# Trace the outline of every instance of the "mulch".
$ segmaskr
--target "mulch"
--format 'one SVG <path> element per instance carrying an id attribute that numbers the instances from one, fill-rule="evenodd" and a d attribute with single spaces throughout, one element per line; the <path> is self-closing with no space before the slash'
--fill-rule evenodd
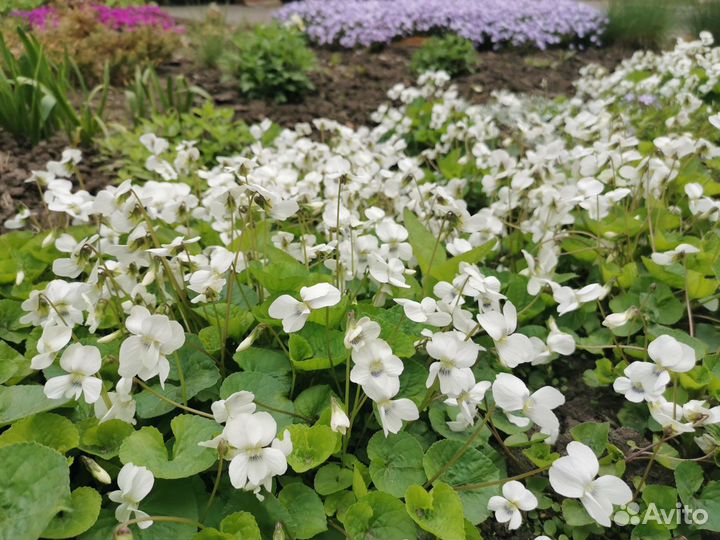
<path id="1" fill-rule="evenodd" d="M 199 85 L 211 94 L 218 105 L 235 108 L 237 119 L 252 124 L 268 118 L 281 125 L 291 127 L 300 122 L 309 122 L 316 118 L 328 118 L 353 127 L 371 124 L 370 115 L 386 100 L 387 91 L 397 83 L 412 84 L 416 79 L 409 67 L 414 48 L 397 44 L 378 51 L 317 49 L 318 69 L 311 75 L 315 89 L 300 103 L 279 104 L 246 99 L 231 81 L 225 81 L 217 69 L 200 69 L 188 59 L 181 58 L 159 70 L 166 75 L 182 73 L 194 84 Z M 590 63 L 598 63 L 611 68 L 633 52 L 622 48 L 606 48 L 581 51 L 553 50 L 542 52 L 505 51 L 480 53 L 481 62 L 476 72 L 455 80 L 461 95 L 473 102 L 483 102 L 489 99 L 492 91 L 501 89 L 544 96 L 569 95 L 573 93 L 573 83 L 582 67 Z M 2 224 L 24 205 L 36 210 L 42 207 L 36 186 L 24 183 L 33 170 L 42 170 L 49 159 L 58 159 L 69 142 L 60 134 L 32 148 L 15 141 L 7 134 L 0 131 L 0 231 L 6 232 Z M 94 149 L 85 149 L 81 169 L 87 189 L 91 192 L 100 189 L 114 180 L 107 158 Z M 115 89 L 111 121 L 122 119 L 122 92 Z"/>

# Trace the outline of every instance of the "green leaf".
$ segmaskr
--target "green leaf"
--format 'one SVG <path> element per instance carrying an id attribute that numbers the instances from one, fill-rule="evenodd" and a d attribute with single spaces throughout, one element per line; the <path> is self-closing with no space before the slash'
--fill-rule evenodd
<path id="1" fill-rule="evenodd" d="M 26 366 L 29 366 L 29 362 L 18 352 L 3 341 L 0 341 L 0 384 L 4 383 L 13 377 Z"/>
<path id="2" fill-rule="evenodd" d="M 698 491 L 704 480 L 704 474 L 702 468 L 697 463 L 691 462 L 682 462 L 676 468 L 674 472 L 675 480 L 679 497 L 684 504 L 689 505 L 693 499 L 693 495 Z"/>
<path id="3" fill-rule="evenodd" d="M 42 385 L 16 385 L 11 387 L 0 386 L 0 426 L 43 412 L 57 408 L 70 401 L 66 399 L 51 400 L 46 397 Z"/>
<path id="4" fill-rule="evenodd" d="M 203 483 L 197 478 L 190 479 L 167 481 L 157 480 L 149 496 L 140 503 L 140 509 L 151 515 L 176 516 L 195 521 L 199 519 L 198 506 L 206 504 L 207 498 Z M 191 538 L 195 533 L 197 529 L 194 525 L 175 523 L 167 523 L 155 522 L 152 526 L 146 529 L 140 530 L 133 527 L 133 533 L 139 540 L 162 540 Z M 97 537 L 87 536 L 93 540 L 97 540 Z M 116 520 L 113 526 L 117 526 Z"/>
<path id="5" fill-rule="evenodd" d="M 293 446 L 292 452 L 288 457 L 288 463 L 295 472 L 301 473 L 317 467 L 323 463 L 334 453 L 338 440 L 338 436 L 329 426 L 323 425 L 308 426 L 303 424 L 288 425 Z"/>
<path id="6" fill-rule="evenodd" d="M 324 496 L 332 494 L 343 490 L 351 486 L 353 482 L 353 471 L 335 464 L 329 464 L 320 468 L 317 472 L 314 479 L 314 486 L 315 490 L 319 495 Z"/>
<path id="7" fill-rule="evenodd" d="M 602 423 L 586 422 L 577 425 L 570 429 L 571 434 L 574 440 L 581 442 L 591 448 L 598 457 L 602 455 L 607 447 L 610 426 L 609 423 Z"/>
<path id="8" fill-rule="evenodd" d="M 241 511 L 233 513 L 226 517 L 221 521 L 220 528 L 221 532 L 230 535 L 229 538 L 236 538 L 246 540 L 261 540 L 261 534 L 257 522 L 252 514 L 248 512 Z"/>
<path id="9" fill-rule="evenodd" d="M 288 485 L 281 491 L 278 497 L 295 521 L 294 536 L 300 540 L 311 538 L 327 530 L 327 522 L 323 504 L 317 493 L 309 487 L 301 483 L 297 482 Z"/>
<path id="10" fill-rule="evenodd" d="M 70 498 L 69 470 L 67 461 L 59 452 L 35 443 L 22 443 L 0 448 L 0 538 L 29 540 L 39 538 L 54 516 Z"/>
<path id="11" fill-rule="evenodd" d="M 286 396 L 289 391 L 289 380 L 278 378 L 266 373 L 256 371 L 254 372 L 247 372 L 233 373 L 224 380 L 220 389 L 220 398 L 225 399 L 234 393 L 241 390 L 252 392 L 256 397 L 258 402 L 257 410 L 269 412 L 277 422 L 279 433 L 295 420 L 291 415 L 295 412 L 293 403 Z M 275 410 L 265 409 L 262 405 L 267 405 Z M 277 411 L 286 411 L 288 414 Z"/>
<path id="12" fill-rule="evenodd" d="M 403 215 L 403 223 L 409 234 L 408 240 L 413 249 L 413 253 L 418 260 L 418 264 L 423 274 L 423 279 L 427 280 L 430 273 L 429 270 L 432 263 L 432 268 L 443 265 L 447 259 L 444 246 L 438 239 L 436 235 L 429 231 L 414 213 L 407 208 Z"/>
<path id="13" fill-rule="evenodd" d="M 463 504 L 459 496 L 451 486 L 441 482 L 437 482 L 429 493 L 419 485 L 410 486 L 405 493 L 406 509 L 411 518 L 424 530 L 443 540 L 465 540 L 465 526 L 463 516 Z"/>
<path id="14" fill-rule="evenodd" d="M 65 508 L 54 517 L 42 534 L 42 538 L 55 539 L 74 538 L 91 528 L 96 522 L 100 512 L 102 497 L 95 489 L 88 487 L 80 487 L 71 492 L 70 504 L 69 508 Z"/>
<path id="15" fill-rule="evenodd" d="M 358 319 L 364 316 L 368 317 L 379 324 L 381 328 L 380 338 L 386 341 L 392 349 L 394 354 L 401 358 L 408 358 L 413 356 L 416 351 L 415 343 L 418 339 L 423 326 L 410 320 L 405 316 L 403 308 L 399 305 L 395 305 L 389 308 L 381 308 L 366 304 L 359 304 L 356 310 Z"/>
<path id="16" fill-rule="evenodd" d="M 29 331 L 21 331 L 26 325 L 19 324 L 19 320 L 25 313 L 21 306 L 21 303 L 13 300 L 5 299 L 0 300 L 0 338 L 10 342 L 18 344 L 24 342 L 29 335 Z"/>
<path id="17" fill-rule="evenodd" d="M 102 423 L 97 423 L 97 419 L 90 419 L 90 422 L 83 422 L 81 428 L 79 448 L 84 452 L 95 455 L 107 460 L 111 459 L 118 455 L 121 446 L 123 442 L 128 436 L 134 432 L 134 428 L 129 424 L 117 419 L 113 419 Z"/>
<path id="18" fill-rule="evenodd" d="M 271 374 L 276 377 L 280 374 L 286 374 L 291 372 L 292 368 L 289 359 L 282 352 L 270 349 L 251 347 L 243 351 L 234 354 L 233 359 L 243 371 L 256 371 Z"/>
<path id="19" fill-rule="evenodd" d="M 331 396 L 334 394 L 329 385 L 316 385 L 302 391 L 295 400 L 295 408 L 297 413 L 308 418 L 315 418 L 320 416 L 324 410 L 331 406 Z"/>
<path id="20" fill-rule="evenodd" d="M 431 275 L 440 281 L 446 281 L 451 282 L 458 272 L 460 264 L 463 262 L 474 264 L 481 262 L 491 253 L 497 242 L 496 238 L 491 240 L 479 246 L 474 248 L 469 251 L 456 256 L 439 264 L 434 263 L 431 271 Z M 438 250 L 445 248 L 438 247 Z"/>
<path id="21" fill-rule="evenodd" d="M 221 429 L 214 421 L 193 415 L 183 414 L 172 418 L 171 428 L 175 438 L 170 457 L 162 435 L 156 428 L 148 426 L 134 433 L 124 440 L 120 448 L 120 459 L 124 464 L 131 463 L 148 468 L 157 478 L 168 479 L 176 479 L 188 477 L 202 472 L 210 467 L 218 458 L 215 450 L 199 446 L 198 443 L 212 439 Z"/>
<path id="22" fill-rule="evenodd" d="M 344 347 L 344 333 L 337 330 L 329 329 L 318 324 L 308 322 L 300 332 L 291 334 L 289 341 L 289 352 L 292 363 L 300 371 L 314 371 L 323 370 L 343 364 L 349 356 L 349 350 Z"/>
<path id="23" fill-rule="evenodd" d="M 402 432 L 385 437 L 382 432 L 377 432 L 369 441 L 367 450 L 370 460 L 369 471 L 374 484 L 379 489 L 397 497 L 403 497 L 407 489 L 414 484 L 421 484 L 425 482 L 426 478 L 422 463 L 423 459 L 423 450 L 417 439 L 408 433 Z"/>
<path id="24" fill-rule="evenodd" d="M 500 471 L 494 463 L 487 455 L 476 448 L 466 448 L 462 457 L 436 479 L 454 486 L 458 485 L 490 482 L 500 480 Z M 477 524 L 486 519 L 490 514 L 487 505 L 490 497 L 499 493 L 499 487 L 493 487 L 467 490 L 463 490 L 459 494 L 463 503 L 465 516 L 472 524 Z M 434 478 L 436 474 L 446 467 L 463 446 L 463 442 L 452 440 L 443 440 L 433 444 L 426 453 L 423 459 L 423 464 L 427 478 Z"/>
<path id="25" fill-rule="evenodd" d="M 402 502 L 389 494 L 382 492 L 371 492 L 350 507 L 341 519 L 350 539 L 357 540 L 390 539 L 399 539 L 403 538 L 412 539 L 417 538 L 417 531 L 415 523 L 408 515 Z"/>
<path id="26" fill-rule="evenodd" d="M 154 392 L 177 402 L 182 402 L 195 396 L 200 392 L 215 385 L 220 379 L 220 373 L 212 358 L 206 354 L 200 341 L 196 336 L 188 335 L 185 344 L 177 353 L 183 373 L 185 388 L 184 394 L 180 383 L 180 379 L 175 356 L 170 358 L 170 373 L 164 389 L 157 382 L 151 386 Z M 173 410 L 173 406 L 166 401 L 159 398 L 144 389 L 136 395 L 137 409 L 137 417 L 142 418 L 152 418 L 163 415 Z"/>
<path id="27" fill-rule="evenodd" d="M 572 499 L 564 499 L 562 503 L 562 512 L 565 522 L 569 525 L 575 527 L 579 527 L 596 523 L 593 519 L 587 512 L 580 502 Z"/>
<path id="28" fill-rule="evenodd" d="M 0 447 L 6 446 L 22 442 L 36 442 L 54 449 L 63 454 L 79 445 L 79 432 L 73 423 L 65 417 L 51 413 L 41 413 L 34 416 L 23 419 L 15 423 L 7 430 L 0 435 Z"/>
<path id="29" fill-rule="evenodd" d="M 289 532 L 292 539 L 292 534 L 296 525 L 295 520 L 290 514 L 283 504 L 271 493 L 263 493 L 264 498 L 261 502 L 256 498 L 254 494 L 248 492 L 233 490 L 224 507 L 221 515 L 234 512 L 238 509 L 251 513 L 254 517 L 260 529 L 262 539 L 272 538 L 275 527 L 277 523 L 282 523 Z"/>

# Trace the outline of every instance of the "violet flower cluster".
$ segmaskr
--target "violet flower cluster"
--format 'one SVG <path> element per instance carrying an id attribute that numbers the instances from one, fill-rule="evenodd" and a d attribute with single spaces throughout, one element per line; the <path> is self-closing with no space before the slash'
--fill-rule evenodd
<path id="1" fill-rule="evenodd" d="M 579 41 L 597 45 L 607 20 L 605 15 L 596 9 L 572 0 L 302 0 L 284 6 L 275 16 L 282 21 L 301 18 L 311 40 L 322 45 L 337 45 L 347 48 L 384 44 L 401 37 L 437 31 L 452 31 L 473 41 L 476 45 L 497 48 L 504 45 L 521 46 L 532 46 L 543 49 L 570 41 Z"/>
<path id="2" fill-rule="evenodd" d="M 102 5 L 93 5 L 89 8 L 94 10 L 98 21 L 105 26 L 117 31 L 137 29 L 141 27 L 154 26 L 167 31 L 180 32 L 181 28 L 176 23 L 172 16 L 157 6 L 136 6 L 120 8 L 115 8 Z M 41 7 L 36 9 L 25 11 L 20 10 L 13 12 L 14 16 L 25 19 L 32 29 L 39 29 L 46 28 L 48 24 L 57 24 L 59 13 L 54 7 Z"/>

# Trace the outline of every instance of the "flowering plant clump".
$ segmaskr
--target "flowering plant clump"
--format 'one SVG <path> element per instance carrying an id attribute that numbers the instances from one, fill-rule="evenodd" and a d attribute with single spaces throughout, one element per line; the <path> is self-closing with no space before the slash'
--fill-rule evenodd
<path id="1" fill-rule="evenodd" d="M 171 16 L 157 7 L 145 6 L 118 8 L 89 4 L 71 5 L 64 6 L 48 6 L 26 11 L 14 11 L 12 17 L 6 17 L 0 28 L 11 49 L 17 49 L 22 46 L 15 31 L 19 21 L 25 22 L 51 59 L 61 63 L 68 55 L 78 67 L 82 75 L 91 82 L 103 81 L 106 65 L 113 83 L 121 83 L 134 74 L 137 67 L 156 66 L 168 60 L 179 45 L 183 28 L 177 25 Z"/>
<path id="2" fill-rule="evenodd" d="M 131 30 L 141 27 L 156 27 L 168 31 L 181 32 L 182 28 L 178 26 L 173 18 L 159 7 L 150 6 L 111 7 L 103 5 L 90 5 L 89 7 L 95 14 L 99 22 L 105 26 L 114 30 Z M 26 20 L 32 29 L 43 29 L 50 25 L 57 26 L 59 22 L 59 10 L 52 6 L 44 6 L 35 9 L 26 11 L 20 10 L 14 11 L 12 15 Z"/>
<path id="3" fill-rule="evenodd" d="M 348 48 L 388 43 L 397 38 L 437 31 L 449 31 L 473 41 L 476 45 L 495 48 L 506 46 L 529 46 L 541 49 L 569 42 L 598 43 L 607 18 L 598 10 L 574 0 L 480 0 L 302 0 L 285 6 L 276 14 L 280 20 L 300 22 L 313 42 L 324 45 L 337 45 Z"/>
<path id="4" fill-rule="evenodd" d="M 102 539 L 129 532 L 142 538 L 328 538 L 440 538 L 695 538 L 720 532 L 716 462 L 720 448 L 718 297 L 720 293 L 718 170 L 720 116 L 716 107 L 718 49 L 705 34 L 664 54 L 637 54 L 611 74 L 599 68 L 586 69 L 571 100 L 547 101 L 500 92 L 484 106 L 465 102 L 443 72 L 425 73 L 415 86 L 397 85 L 374 116 L 377 125 L 355 130 L 323 118 L 285 130 L 266 122 L 250 127 L 251 143 L 241 153 L 208 161 L 191 139 L 173 143 L 150 132 L 140 136 L 147 182 L 128 179 L 93 194 L 71 185 L 81 153 L 69 149 L 31 176 L 60 229 L 43 230 L 44 214 L 25 211 L 4 225 L 17 230 L 32 225 L 41 233 L 19 230 L 2 236 L 0 350 L 0 441 L 0 488 L 3 504 L 20 518 L 0 522 L 0 537 Z M 628 93 L 657 95 L 660 108 L 625 99 Z"/>

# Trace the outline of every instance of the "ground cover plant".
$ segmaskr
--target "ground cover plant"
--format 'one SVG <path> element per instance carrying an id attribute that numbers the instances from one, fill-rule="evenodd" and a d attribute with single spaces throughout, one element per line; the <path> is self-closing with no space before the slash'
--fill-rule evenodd
<path id="1" fill-rule="evenodd" d="M 476 45 L 491 48 L 506 46 L 528 46 L 543 49 L 550 46 L 571 43 L 598 43 L 606 18 L 604 14 L 590 6 L 567 0 L 485 0 L 477 3 L 470 0 L 428 1 L 419 2 L 412 0 L 302 0 L 285 5 L 277 15 L 280 20 L 301 22 L 311 40 L 321 45 L 336 45 L 347 48 L 385 44 L 399 38 L 436 31 L 449 31 L 473 41 Z"/>
<path id="2" fill-rule="evenodd" d="M 354 129 L 326 119 L 285 129 L 266 122 L 223 134 L 228 122 L 210 106 L 142 124 L 133 131 L 134 146 L 115 143 L 129 164 L 117 183 L 92 193 L 72 184 L 81 181 L 82 152 L 70 148 L 30 177 L 42 196 L 44 211 L 23 211 L 4 226 L 18 231 L 0 236 L 0 426 L 0 537 L 17 538 L 407 538 L 700 538 L 720 532 L 716 459 L 720 445 L 718 394 L 718 242 L 718 54 L 709 33 L 665 53 L 639 52 L 611 72 L 596 65 L 584 69 L 574 97 L 557 101 L 499 91 L 484 105 L 460 97 L 447 72 L 425 72 L 414 85 L 397 84 L 373 116 L 376 125 Z"/>

